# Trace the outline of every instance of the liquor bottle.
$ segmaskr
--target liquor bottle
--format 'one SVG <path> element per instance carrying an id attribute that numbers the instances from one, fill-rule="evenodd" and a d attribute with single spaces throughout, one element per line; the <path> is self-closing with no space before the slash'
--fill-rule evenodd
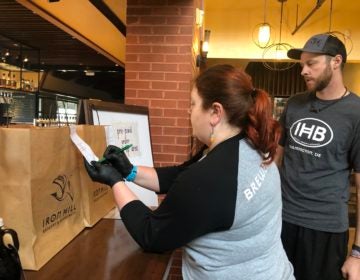
<path id="1" fill-rule="evenodd" d="M 16 89 L 17 87 L 17 83 L 16 78 L 14 73 L 13 76 L 11 86 L 12 89 Z"/>
<path id="2" fill-rule="evenodd" d="M 25 90 L 25 80 L 23 79 L 21 79 L 20 84 L 20 88 L 21 90 Z"/>
<path id="3" fill-rule="evenodd" d="M 32 78 L 29 84 L 29 90 L 31 91 L 35 91 L 34 88 L 34 82 Z"/>
<path id="4" fill-rule="evenodd" d="M 11 79 L 10 72 L 9 72 L 6 79 L 6 86 L 7 88 L 11 88 Z"/>
<path id="5" fill-rule="evenodd" d="M 0 82 L 1 87 L 6 87 L 6 74 L 4 73 L 2 73 L 2 76 Z"/>
<path id="6" fill-rule="evenodd" d="M 27 91 L 30 91 L 30 81 L 26 79 L 24 81 L 24 88 L 23 89 Z"/>

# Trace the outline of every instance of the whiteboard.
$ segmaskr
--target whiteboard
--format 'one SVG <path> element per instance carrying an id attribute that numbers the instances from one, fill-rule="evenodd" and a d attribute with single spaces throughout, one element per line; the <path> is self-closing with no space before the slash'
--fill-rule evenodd
<path id="1" fill-rule="evenodd" d="M 153 160 L 150 134 L 148 110 L 146 107 L 128 105 L 99 101 L 87 101 L 88 103 L 84 105 L 88 108 L 87 122 L 96 125 L 105 125 L 105 128 L 107 136 L 107 144 L 122 147 L 128 144 L 133 146 L 125 152 L 132 164 L 136 165 L 140 165 L 153 167 Z M 125 182 L 129 187 L 144 204 L 150 207 L 158 206 L 158 198 L 155 192 L 143 188 L 132 182 Z"/>

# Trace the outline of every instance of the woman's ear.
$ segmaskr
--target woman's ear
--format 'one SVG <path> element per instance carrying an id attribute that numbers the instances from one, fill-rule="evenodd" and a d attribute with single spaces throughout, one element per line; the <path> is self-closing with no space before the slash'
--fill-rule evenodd
<path id="1" fill-rule="evenodd" d="M 211 124 L 214 125 L 218 124 L 221 120 L 223 116 L 224 112 L 223 106 L 219 103 L 218 102 L 214 102 L 211 107 Z"/>

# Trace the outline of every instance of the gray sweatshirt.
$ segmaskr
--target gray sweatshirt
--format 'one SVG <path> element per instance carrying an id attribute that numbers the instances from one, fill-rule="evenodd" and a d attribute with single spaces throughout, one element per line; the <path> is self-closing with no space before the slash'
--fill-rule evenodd
<path id="1" fill-rule="evenodd" d="M 292 266 L 288 260 L 281 243 L 280 235 L 282 222 L 281 215 L 282 210 L 280 182 L 278 171 L 275 165 L 263 166 L 261 156 L 248 144 L 243 135 L 239 134 L 219 144 L 203 158 L 197 157 L 179 166 L 156 168 L 159 180 L 161 193 L 167 194 L 164 200 L 156 210 L 152 211 L 140 201 L 132 201 L 122 209 L 121 216 L 129 232 L 144 250 L 154 252 L 172 250 L 180 247 L 184 248 L 182 273 L 185 280 L 209 279 L 272 280 L 285 280 L 294 279 Z"/>

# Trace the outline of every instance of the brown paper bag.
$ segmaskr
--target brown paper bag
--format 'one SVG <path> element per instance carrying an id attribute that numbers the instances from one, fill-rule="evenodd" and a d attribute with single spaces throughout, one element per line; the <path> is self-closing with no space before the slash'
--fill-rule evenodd
<path id="1" fill-rule="evenodd" d="M 80 173 L 82 194 L 82 202 L 84 214 L 84 222 L 85 226 L 90 227 L 94 225 L 112 209 L 116 206 L 111 188 L 103 184 L 93 182 L 89 176 L 84 166 L 84 161 L 80 152 L 78 152 L 79 158 Z M 101 158 L 106 148 L 106 141 L 105 130 L 103 126 L 85 125 L 78 125 L 76 128 L 77 133 L 91 148 L 96 155 Z"/>
<path id="2" fill-rule="evenodd" d="M 4 220 L 7 226 L 17 231 L 20 243 L 20 258 L 24 269 L 38 270 L 76 236 L 84 227 L 81 199 L 80 175 L 77 151 L 70 139 L 70 132 L 68 127 L 58 128 L 0 128 L 0 215 Z"/>

